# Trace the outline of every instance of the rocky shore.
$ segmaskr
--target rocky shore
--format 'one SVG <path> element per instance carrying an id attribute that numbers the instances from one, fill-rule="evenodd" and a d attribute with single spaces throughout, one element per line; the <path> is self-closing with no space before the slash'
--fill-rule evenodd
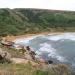
<path id="1" fill-rule="evenodd" d="M 37 54 L 33 51 L 35 50 L 32 50 L 29 46 L 23 47 L 25 46 L 20 46 L 20 48 L 16 49 L 17 48 L 12 48 L 12 46 L 7 44 L 3 44 L 1 43 L 2 48 L 0 48 L 0 59 L 1 63 L 5 63 L 6 62 L 11 63 L 20 64 L 21 63 L 26 64 L 30 62 L 34 67 L 35 65 L 38 66 L 41 64 L 41 66 L 47 65 L 48 64 L 52 64 L 54 62 L 50 60 L 48 61 L 44 61 L 46 60 L 39 58 L 41 59 L 38 59 L 34 56 Z M 23 58 L 19 58 L 13 57 L 12 56 L 7 50 L 9 49 L 11 49 L 9 50 L 14 49 L 23 55 Z"/>

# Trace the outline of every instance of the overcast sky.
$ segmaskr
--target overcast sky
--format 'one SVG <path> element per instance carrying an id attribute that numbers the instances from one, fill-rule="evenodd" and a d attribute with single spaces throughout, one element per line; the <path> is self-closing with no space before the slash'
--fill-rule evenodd
<path id="1" fill-rule="evenodd" d="M 46 9 L 50 9 L 63 10 L 70 10 L 75 11 L 75 0 L 0 0 L 0 8 L 37 8 Z"/>

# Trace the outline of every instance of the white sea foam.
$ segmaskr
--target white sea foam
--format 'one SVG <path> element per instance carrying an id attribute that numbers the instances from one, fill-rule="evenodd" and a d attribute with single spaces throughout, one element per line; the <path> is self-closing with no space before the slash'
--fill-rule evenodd
<path id="1" fill-rule="evenodd" d="M 21 43 L 28 44 L 30 40 L 34 39 L 38 36 L 33 36 L 26 38 L 22 38 L 16 39 L 14 40 L 15 44 L 20 44 Z"/>
<path id="2" fill-rule="evenodd" d="M 40 44 L 41 48 L 40 47 L 39 51 L 44 52 L 44 51 L 50 53 L 48 52 L 52 53 L 54 51 L 50 44 L 44 43 L 45 44 Z M 50 49 L 51 49 L 51 50 L 50 51 Z M 53 50 L 53 51 L 52 52 L 52 50 Z"/>
<path id="3" fill-rule="evenodd" d="M 64 34 L 53 35 L 46 37 L 46 38 L 50 40 L 57 41 L 63 39 L 67 39 L 75 41 L 75 33 L 62 33 Z"/>
<path id="4" fill-rule="evenodd" d="M 39 49 L 41 55 L 43 52 L 47 53 L 45 52 L 49 53 L 48 56 L 49 57 L 55 58 L 60 61 L 63 62 L 65 61 L 65 58 L 64 57 L 59 55 L 55 49 L 53 48 L 52 47 L 50 44 L 44 43 L 39 45 L 42 47 Z"/>
<path id="5" fill-rule="evenodd" d="M 30 40 L 35 39 L 37 37 L 41 37 L 42 36 L 43 39 L 43 37 L 49 40 L 57 41 L 63 39 L 61 40 L 68 39 L 74 41 L 75 41 L 75 33 L 61 33 L 63 34 L 54 35 L 46 36 L 42 35 L 32 36 L 27 38 L 22 38 L 14 40 L 14 41 L 16 44 L 21 43 L 23 43 L 28 44 Z"/>
<path id="6" fill-rule="evenodd" d="M 35 35 L 37 36 L 33 35 L 35 36 L 31 36 L 27 38 L 22 38 L 16 39 L 12 42 L 15 42 L 15 44 L 22 44 L 20 43 L 28 44 L 30 41 L 31 40 L 35 39 L 37 37 L 41 37 L 42 36 L 43 37 L 45 35 Z"/>
<path id="7" fill-rule="evenodd" d="M 35 53 L 38 55 L 41 55 L 41 53 L 38 49 Z"/>

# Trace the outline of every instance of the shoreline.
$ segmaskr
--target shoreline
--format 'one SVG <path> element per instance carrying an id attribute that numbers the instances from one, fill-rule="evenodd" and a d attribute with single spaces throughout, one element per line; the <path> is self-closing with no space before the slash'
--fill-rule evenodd
<path id="1" fill-rule="evenodd" d="M 17 36 L 9 35 L 5 37 L 2 38 L 5 39 L 8 41 L 13 41 L 17 39 L 28 38 L 41 35 L 56 35 L 66 33 L 75 33 L 75 32 L 41 32 L 43 33 L 38 33 L 30 34 L 18 35 Z"/>

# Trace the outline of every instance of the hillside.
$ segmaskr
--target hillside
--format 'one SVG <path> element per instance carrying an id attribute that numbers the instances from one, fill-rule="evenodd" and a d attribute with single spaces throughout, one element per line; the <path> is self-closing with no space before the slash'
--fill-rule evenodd
<path id="1" fill-rule="evenodd" d="M 36 33 L 45 32 L 49 32 L 62 31 L 60 32 L 67 31 L 75 31 L 75 12 L 60 11 L 50 10 L 46 10 L 30 9 L 9 9 L 5 8 L 7 9 L 0 9 L 0 36 L 4 36 L 10 34 L 17 35 L 29 33 Z"/>

